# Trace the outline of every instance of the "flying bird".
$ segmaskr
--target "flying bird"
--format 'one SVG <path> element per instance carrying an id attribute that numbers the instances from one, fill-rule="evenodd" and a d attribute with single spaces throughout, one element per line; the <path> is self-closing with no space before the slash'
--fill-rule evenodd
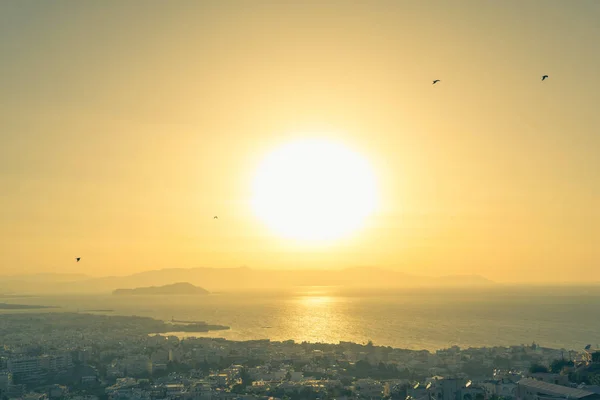
<path id="1" fill-rule="evenodd" d="M 585 350 L 590 350 L 591 348 L 591 344 L 588 344 L 585 348 Z"/>
<path id="2" fill-rule="evenodd" d="M 79 257 L 77 257 L 76 260 L 76 262 L 79 262 L 81 258 Z"/>
<path id="3" fill-rule="evenodd" d="M 218 216 L 214 216 L 213 219 L 218 219 Z"/>
<path id="4" fill-rule="evenodd" d="M 435 80 L 434 79 L 432 84 L 434 85 L 439 82 L 441 81 L 438 79 Z"/>
<path id="5" fill-rule="evenodd" d="M 472 381 L 470 380 L 466 383 L 465 387 L 467 387 L 467 388 L 471 386 L 472 385 Z"/>
<path id="6" fill-rule="evenodd" d="M 548 78 L 548 75 L 543 75 L 542 77 L 542 81 L 543 81 Z"/>

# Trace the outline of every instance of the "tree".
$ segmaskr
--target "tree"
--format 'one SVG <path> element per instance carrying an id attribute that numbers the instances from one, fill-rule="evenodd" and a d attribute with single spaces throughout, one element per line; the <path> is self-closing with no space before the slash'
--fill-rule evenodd
<path id="1" fill-rule="evenodd" d="M 511 363 L 510 359 L 504 357 L 497 356 L 494 360 L 494 367 L 502 369 L 510 369 L 511 367 Z"/>
<path id="2" fill-rule="evenodd" d="M 244 394 L 245 392 L 245 386 L 242 384 L 236 384 L 231 388 L 231 392 L 237 394 Z"/>
<path id="3" fill-rule="evenodd" d="M 548 368 L 540 364 L 539 364 L 536 363 L 531 365 L 530 370 L 529 368 L 530 373 L 545 373 L 549 372 Z"/>
<path id="4" fill-rule="evenodd" d="M 493 368 L 484 366 L 478 361 L 473 360 L 467 362 L 463 364 L 462 368 L 462 372 L 463 372 L 469 376 L 479 377 L 493 374 Z"/>
<path id="5" fill-rule="evenodd" d="M 244 386 L 244 387 L 252 385 L 253 381 L 247 370 L 244 368 L 240 371 L 240 375 L 242 382 L 242 386 Z"/>
<path id="6" fill-rule="evenodd" d="M 600 374 L 596 374 L 589 376 L 588 380 L 591 385 L 600 385 Z"/>
<path id="7" fill-rule="evenodd" d="M 341 377 L 340 380 L 341 384 L 345 387 L 347 387 L 351 385 L 353 381 L 352 378 L 348 377 Z"/>
<path id="8" fill-rule="evenodd" d="M 550 371 L 554 373 L 559 373 L 566 367 L 570 367 L 574 366 L 574 362 L 563 359 L 558 359 L 553 361 L 552 361 L 550 365 Z"/>

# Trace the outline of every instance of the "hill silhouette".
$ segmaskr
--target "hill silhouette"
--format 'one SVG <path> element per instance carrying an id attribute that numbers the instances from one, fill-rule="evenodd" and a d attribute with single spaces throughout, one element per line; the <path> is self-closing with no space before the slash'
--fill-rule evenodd
<path id="1" fill-rule="evenodd" d="M 25 276 L 20 276 L 15 281 L 8 277 L 0 278 L 0 284 L 14 292 L 25 293 L 109 293 L 118 288 L 127 289 L 155 286 L 161 286 L 184 282 L 210 289 L 211 291 L 220 290 L 283 289 L 300 286 L 337 286 L 355 289 L 372 288 L 457 287 L 489 286 L 494 282 L 477 275 L 453 275 L 442 277 L 424 277 L 387 269 L 366 267 L 349 268 L 340 270 L 324 270 L 308 269 L 292 270 L 288 269 L 278 270 L 254 269 L 246 267 L 238 268 L 171 268 L 147 271 L 126 276 L 114 276 L 98 278 L 85 278 L 62 282 L 56 280 L 51 286 L 41 282 L 34 274 L 30 280 Z"/>
<path id="2" fill-rule="evenodd" d="M 206 295 L 210 292 L 200 287 L 198 287 L 186 282 L 179 282 L 177 283 L 161 286 L 157 286 L 143 287 L 131 289 L 117 289 L 113 291 L 113 295 Z"/>

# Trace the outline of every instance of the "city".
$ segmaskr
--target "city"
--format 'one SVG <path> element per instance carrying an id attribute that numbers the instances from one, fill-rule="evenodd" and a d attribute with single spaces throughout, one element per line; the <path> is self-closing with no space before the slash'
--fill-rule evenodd
<path id="1" fill-rule="evenodd" d="M 600 353 L 591 349 L 591 344 L 582 350 L 548 349 L 536 344 L 507 347 L 461 349 L 456 346 L 434 352 L 405 350 L 379 346 L 370 342 L 365 344 L 342 342 L 335 344 L 280 342 L 261 340 L 238 342 L 205 337 L 179 339 L 175 336 L 148 334 L 157 325 L 153 319 L 132 317 L 111 317 L 87 314 L 53 313 L 27 314 L 4 314 L 0 320 L 0 393 L 3 399 L 43 400 L 49 399 L 98 400 L 114 399 L 167 400 L 253 399 L 350 399 L 481 400 L 600 399 Z"/>

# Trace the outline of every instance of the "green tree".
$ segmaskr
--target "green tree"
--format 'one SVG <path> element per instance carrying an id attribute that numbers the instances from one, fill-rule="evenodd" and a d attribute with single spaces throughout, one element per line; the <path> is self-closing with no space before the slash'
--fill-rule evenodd
<path id="1" fill-rule="evenodd" d="M 242 384 L 236 384 L 231 388 L 231 392 L 233 393 L 240 394 L 244 394 L 245 392 L 246 387 Z"/>
<path id="2" fill-rule="evenodd" d="M 554 373 L 559 373 L 566 367 L 570 367 L 574 366 L 574 362 L 563 359 L 558 359 L 553 361 L 552 361 L 550 365 L 550 371 Z"/>
<path id="3" fill-rule="evenodd" d="M 530 373 L 545 373 L 549 372 L 548 368 L 540 364 L 534 363 L 536 364 L 532 364 L 529 370 Z"/>
<path id="4" fill-rule="evenodd" d="M 510 359 L 504 357 L 497 356 L 494 360 L 494 367 L 502 369 L 509 369 L 511 368 L 511 364 Z"/>
<path id="5" fill-rule="evenodd" d="M 600 385 L 600 374 L 593 374 L 588 377 L 589 383 L 592 385 Z"/>
<path id="6" fill-rule="evenodd" d="M 246 369 L 244 367 L 240 372 L 240 377 L 242 381 L 242 386 L 244 386 L 244 387 L 252 385 L 253 381 L 250 375 Z"/>

